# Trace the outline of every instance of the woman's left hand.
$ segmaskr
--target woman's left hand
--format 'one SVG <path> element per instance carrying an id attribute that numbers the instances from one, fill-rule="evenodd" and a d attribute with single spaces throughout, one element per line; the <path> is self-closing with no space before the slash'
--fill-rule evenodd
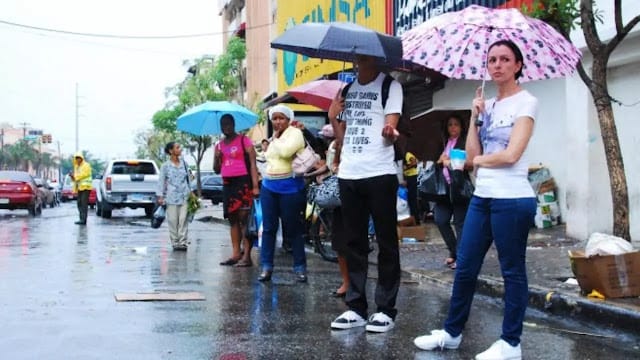
<path id="1" fill-rule="evenodd" d="M 252 191 L 254 198 L 258 198 L 260 195 L 260 189 L 256 187 L 255 186 L 252 190 Z"/>

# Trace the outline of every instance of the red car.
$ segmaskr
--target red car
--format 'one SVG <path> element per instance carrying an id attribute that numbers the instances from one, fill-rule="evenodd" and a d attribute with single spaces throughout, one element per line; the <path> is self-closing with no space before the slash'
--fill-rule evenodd
<path id="1" fill-rule="evenodd" d="M 64 202 L 74 200 L 78 197 L 77 196 L 74 192 L 73 188 L 74 186 L 73 182 L 69 176 L 66 176 L 63 183 L 61 193 L 61 198 L 62 202 Z"/>
<path id="2" fill-rule="evenodd" d="M 95 208 L 97 201 L 96 189 L 97 188 L 93 187 L 90 192 L 88 203 L 89 205 L 92 209 Z"/>
<path id="3" fill-rule="evenodd" d="M 0 171 L 0 209 L 16 210 L 17 209 L 27 209 L 31 216 L 36 216 L 41 214 L 43 206 L 43 199 L 33 178 L 27 172 L 19 171 Z"/>

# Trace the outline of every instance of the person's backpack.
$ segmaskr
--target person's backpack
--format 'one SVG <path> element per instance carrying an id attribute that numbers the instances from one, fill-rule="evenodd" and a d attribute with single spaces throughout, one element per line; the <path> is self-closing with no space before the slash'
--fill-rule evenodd
<path id="1" fill-rule="evenodd" d="M 406 103 L 403 98 L 402 112 L 395 130 L 399 131 L 400 137 L 411 138 L 410 118 L 408 114 Z M 385 109 L 388 98 L 391 84 L 394 79 L 391 75 L 387 74 L 386 75 L 383 81 L 381 92 L 381 100 L 383 109 Z M 394 161 L 403 160 L 406 150 L 401 147 L 399 139 L 394 144 Z M 353 82 L 351 82 L 344 86 L 341 92 L 341 96 L 345 98 Z"/>

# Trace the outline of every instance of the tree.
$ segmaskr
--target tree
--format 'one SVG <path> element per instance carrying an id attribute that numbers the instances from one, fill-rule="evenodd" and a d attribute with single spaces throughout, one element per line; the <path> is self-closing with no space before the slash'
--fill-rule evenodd
<path id="1" fill-rule="evenodd" d="M 570 32 L 578 23 L 586 40 L 587 47 L 592 56 L 591 72 L 589 76 L 581 61 L 577 68 L 579 75 L 591 93 L 597 111 L 609 175 L 610 187 L 613 203 L 613 234 L 630 241 L 629 204 L 628 189 L 620 144 L 612 106 L 612 102 L 618 102 L 609 93 L 607 79 L 607 70 L 610 57 L 613 52 L 640 21 L 640 14 L 632 18 L 627 24 L 623 24 L 621 0 L 614 0 L 614 13 L 615 35 L 607 41 L 602 39 L 596 27 L 596 23 L 601 20 L 601 15 L 594 8 L 594 0 L 539 0 L 534 3 L 533 9 L 524 9 L 533 16 L 541 19 L 553 26 L 566 38 L 570 40 Z"/>
<path id="2" fill-rule="evenodd" d="M 7 145 L 4 150 L 6 157 L 6 164 L 9 169 L 14 170 L 29 171 L 30 164 L 32 164 L 36 159 L 38 154 L 33 148 L 30 143 L 25 140 L 20 140 L 12 145 Z"/>
<path id="3" fill-rule="evenodd" d="M 244 105 L 245 74 L 243 70 L 242 63 L 246 57 L 246 45 L 244 40 L 234 36 L 228 42 L 225 53 L 220 56 L 215 63 L 212 75 L 215 82 L 226 98 L 237 100 L 240 104 Z"/>

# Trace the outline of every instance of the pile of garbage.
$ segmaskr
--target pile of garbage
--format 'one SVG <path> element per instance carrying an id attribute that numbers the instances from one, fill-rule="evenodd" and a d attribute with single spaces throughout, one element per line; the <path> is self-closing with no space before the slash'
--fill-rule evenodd
<path id="1" fill-rule="evenodd" d="M 635 250 L 630 242 L 618 237 L 601 233 L 593 233 L 589 238 L 584 251 L 576 250 L 569 250 L 569 256 L 572 270 L 581 289 L 581 292 L 591 298 L 601 299 L 627 297 L 640 297 L 640 252 Z"/>
<path id="2" fill-rule="evenodd" d="M 561 218 L 560 209 L 557 201 L 556 192 L 556 185 L 554 180 L 550 173 L 549 169 L 541 165 L 542 166 L 533 167 L 529 169 L 529 174 L 528 179 L 537 197 L 538 206 L 536 211 L 535 222 L 536 227 L 542 229 L 551 227 L 557 225 L 561 222 L 560 216 Z"/>

